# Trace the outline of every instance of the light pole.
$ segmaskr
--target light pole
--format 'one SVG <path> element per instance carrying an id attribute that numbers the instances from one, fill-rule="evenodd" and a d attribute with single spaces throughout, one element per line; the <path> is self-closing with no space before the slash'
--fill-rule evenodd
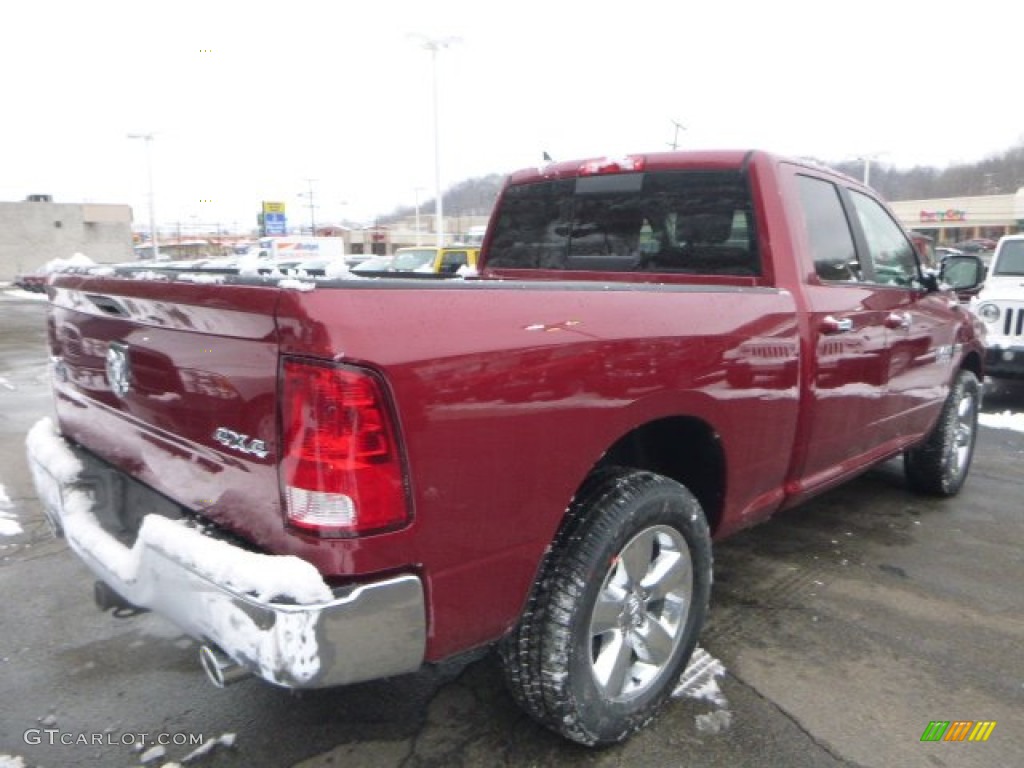
<path id="1" fill-rule="evenodd" d="M 419 39 L 423 48 L 431 52 L 432 74 L 432 87 L 435 181 L 435 216 L 436 244 L 439 249 L 444 246 L 443 213 L 443 204 L 441 186 L 438 85 L 437 58 L 438 51 L 449 47 L 460 40 L 455 37 L 433 38 L 422 35 L 413 35 L 412 37 Z"/>
<path id="2" fill-rule="evenodd" d="M 872 160 L 874 160 L 886 154 L 885 152 L 874 152 L 859 157 L 858 159 L 864 162 L 863 181 L 864 186 L 870 186 L 870 169 Z"/>
<path id="3" fill-rule="evenodd" d="M 421 235 L 420 212 L 420 192 L 425 188 L 418 186 L 414 188 L 415 196 L 415 228 L 416 232 L 415 239 L 415 245 L 421 245 Z"/>
<path id="4" fill-rule="evenodd" d="M 153 133 L 138 134 L 132 133 L 126 136 L 130 139 L 140 139 L 145 141 L 146 147 L 149 203 L 150 236 L 153 252 L 153 260 L 159 260 L 160 256 L 156 225 L 154 184 L 153 177 L 152 142 L 154 137 Z"/>

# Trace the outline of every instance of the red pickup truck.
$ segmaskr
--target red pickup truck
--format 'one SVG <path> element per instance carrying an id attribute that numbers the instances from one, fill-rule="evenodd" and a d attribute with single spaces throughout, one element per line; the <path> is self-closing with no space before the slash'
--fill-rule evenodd
<path id="1" fill-rule="evenodd" d="M 711 542 L 801 502 L 891 457 L 903 455 L 910 488 L 952 497 L 967 477 L 975 439 L 983 355 L 978 325 L 938 275 L 922 269 L 912 241 L 871 189 L 820 166 L 755 151 L 653 154 L 555 164 L 510 175 L 485 236 L 478 276 L 445 280 L 402 277 L 284 280 L 257 274 L 207 274 L 126 267 L 57 274 L 48 287 L 56 419 L 39 422 L 26 439 L 37 488 L 51 522 L 96 575 L 100 606 L 157 610 L 202 642 L 202 665 L 218 685 L 249 673 L 286 688 L 324 687 L 401 674 L 476 649 L 498 645 L 514 698 L 538 721 L 581 744 L 613 744 L 641 728 L 668 697 L 696 645 L 713 584 Z"/>

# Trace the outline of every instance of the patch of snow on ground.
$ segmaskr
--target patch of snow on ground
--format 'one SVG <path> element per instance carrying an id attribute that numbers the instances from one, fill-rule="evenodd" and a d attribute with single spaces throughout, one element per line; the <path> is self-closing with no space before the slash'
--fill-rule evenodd
<path id="1" fill-rule="evenodd" d="M 9 382 L 8 380 L 3 377 L 0 377 L 0 388 L 4 388 L 11 391 L 15 391 L 16 387 Z"/>
<path id="2" fill-rule="evenodd" d="M 712 712 L 696 716 L 696 726 L 699 731 L 716 734 L 729 728 L 733 717 L 728 708 L 728 702 L 720 688 L 717 679 L 725 674 L 726 670 L 722 663 L 698 646 L 695 650 L 672 695 L 677 698 L 684 697 L 707 701 L 717 708 Z"/>
<path id="3" fill-rule="evenodd" d="M 731 711 L 724 709 L 720 709 L 709 713 L 696 716 L 696 724 L 698 731 L 706 733 L 716 734 L 728 730 L 731 725 L 732 717 Z"/>
<path id="4" fill-rule="evenodd" d="M 32 292 L 21 289 L 13 289 L 11 290 L 5 290 L 4 294 L 13 298 L 24 299 L 29 299 L 39 301 L 48 301 L 48 295 L 44 292 Z"/>
<path id="5" fill-rule="evenodd" d="M 12 508 L 13 506 L 2 485 L 0 485 L 0 536 L 13 536 L 22 533 L 23 530 L 16 520 Z"/>
<path id="6" fill-rule="evenodd" d="M 14 756 L 4 754 L 0 754 L 0 768 L 25 768 L 25 764 L 22 757 Z"/>
<path id="7" fill-rule="evenodd" d="M 979 415 L 979 423 L 986 427 L 1024 432 L 1024 413 L 1018 412 L 1012 412 L 1007 410 L 997 414 L 989 414 L 983 413 Z"/>

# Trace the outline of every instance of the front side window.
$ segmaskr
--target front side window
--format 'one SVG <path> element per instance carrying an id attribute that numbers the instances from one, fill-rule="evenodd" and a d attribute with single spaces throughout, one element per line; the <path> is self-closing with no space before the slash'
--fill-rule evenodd
<path id="1" fill-rule="evenodd" d="M 495 268 L 603 271 L 650 271 L 710 275 L 761 275 L 749 185 L 740 171 L 676 171 L 672 172 L 626 173 L 590 176 L 509 187 L 497 212 L 488 265 Z"/>
<path id="2" fill-rule="evenodd" d="M 893 285 L 908 286 L 918 277 L 918 267 L 913 245 L 900 227 L 879 203 L 870 197 L 854 190 L 849 190 L 852 202 L 865 237 L 873 269 L 874 282 Z"/>

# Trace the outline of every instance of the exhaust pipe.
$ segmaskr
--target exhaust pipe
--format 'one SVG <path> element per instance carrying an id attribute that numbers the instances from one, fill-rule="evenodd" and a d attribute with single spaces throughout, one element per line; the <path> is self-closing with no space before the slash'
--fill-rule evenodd
<path id="1" fill-rule="evenodd" d="M 199 649 L 199 657 L 200 663 L 207 677 L 216 688 L 223 688 L 250 676 L 250 672 L 238 664 L 221 650 L 213 646 L 202 644 Z"/>

